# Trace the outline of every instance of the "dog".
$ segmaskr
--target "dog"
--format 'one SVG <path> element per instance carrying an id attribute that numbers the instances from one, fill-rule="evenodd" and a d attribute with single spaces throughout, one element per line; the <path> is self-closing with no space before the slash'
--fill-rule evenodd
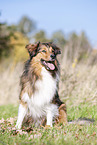
<path id="1" fill-rule="evenodd" d="M 57 117 L 60 123 L 61 122 L 67 122 L 66 110 L 66 106 L 65 105 L 59 98 L 58 91 L 58 87 L 60 72 L 59 63 L 56 57 L 59 54 L 61 54 L 61 49 L 51 42 L 47 43 L 42 43 L 38 42 L 34 44 L 29 44 L 25 47 L 28 51 L 30 57 L 28 61 L 25 64 L 24 71 L 21 77 L 20 83 L 21 85 L 21 90 L 19 98 L 20 100 L 19 108 L 18 113 L 18 117 L 16 125 L 16 128 L 20 129 L 22 126 L 24 118 L 27 116 L 28 112 L 29 112 L 33 120 L 34 124 L 39 125 L 42 123 L 42 119 L 45 118 L 46 118 L 46 125 L 52 127 L 53 123 L 53 122 Z"/>

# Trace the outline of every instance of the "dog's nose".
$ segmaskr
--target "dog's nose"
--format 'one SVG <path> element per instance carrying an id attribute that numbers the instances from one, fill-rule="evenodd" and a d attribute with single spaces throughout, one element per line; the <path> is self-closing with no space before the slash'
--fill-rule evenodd
<path id="1" fill-rule="evenodd" d="M 51 54 L 50 57 L 53 59 L 55 59 L 56 55 L 55 57 L 55 54 Z"/>

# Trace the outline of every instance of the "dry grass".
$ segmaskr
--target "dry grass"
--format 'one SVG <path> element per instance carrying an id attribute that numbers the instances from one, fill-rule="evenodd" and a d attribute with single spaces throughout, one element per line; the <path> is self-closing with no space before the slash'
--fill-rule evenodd
<path id="1" fill-rule="evenodd" d="M 63 65 L 61 67 L 61 77 L 60 82 L 59 93 L 63 101 L 64 99 L 68 105 L 71 104 L 76 106 L 80 104 L 81 103 L 89 102 L 90 104 L 95 105 L 97 104 L 97 76 L 96 78 L 97 73 L 97 69 L 96 65 L 91 66 L 84 64 L 78 64 L 76 63 L 75 65 L 70 63 L 71 64 Z M 16 67 L 13 70 L 11 64 L 6 70 L 1 72 L 0 75 L 0 105 L 11 103 L 15 103 L 14 104 L 18 102 L 18 99 L 20 88 L 19 84 L 21 73 L 22 75 L 23 63 L 18 63 Z"/>
<path id="2" fill-rule="evenodd" d="M 76 64 L 75 66 L 73 65 L 68 65 L 64 67 L 61 68 L 64 68 L 61 72 L 60 90 L 60 93 L 63 100 L 67 100 L 66 101 L 67 104 L 71 104 L 77 106 L 81 103 L 85 103 L 87 102 L 93 105 L 96 105 L 97 103 L 97 76 L 96 78 L 97 74 L 97 69 L 96 65 L 92 66 L 91 66 L 84 64 Z"/>
<path id="3" fill-rule="evenodd" d="M 13 104 L 17 103 L 18 101 L 18 99 L 20 88 L 19 86 L 20 76 L 22 72 L 23 65 L 20 63 L 19 62 L 13 70 L 13 66 L 14 65 L 10 64 L 7 69 L 7 66 L 4 72 L 4 69 L 0 74 L 0 105 Z"/>
<path id="4" fill-rule="evenodd" d="M 61 68 L 61 77 L 59 91 L 62 100 L 66 101 L 67 107 L 67 109 L 68 121 L 75 120 L 76 120 L 81 117 L 82 118 L 87 118 L 94 119 L 96 123 L 84 125 L 80 125 L 76 123 L 74 124 L 70 124 L 55 126 L 51 128 L 45 128 L 41 127 L 37 128 L 33 128 L 29 131 L 30 128 L 24 128 L 23 130 L 17 131 L 16 132 L 15 127 L 18 111 L 18 105 L 5 105 L 8 104 L 17 104 L 18 102 L 18 97 L 20 89 L 19 84 L 20 76 L 22 72 L 23 64 L 19 63 L 13 70 L 11 65 L 5 70 L 7 71 L 2 71 L 0 75 L 0 106 L 1 104 L 0 109 L 1 110 L 0 117 L 0 143 L 3 144 L 41 144 L 45 145 L 49 144 L 52 145 L 56 144 L 71 145 L 75 144 L 80 145 L 84 144 L 89 145 L 96 145 L 97 143 L 97 111 L 97 79 L 96 75 L 97 73 L 97 69 L 96 65 L 92 66 L 91 66 L 84 64 L 76 64 L 78 63 L 72 64 L 62 65 Z"/>

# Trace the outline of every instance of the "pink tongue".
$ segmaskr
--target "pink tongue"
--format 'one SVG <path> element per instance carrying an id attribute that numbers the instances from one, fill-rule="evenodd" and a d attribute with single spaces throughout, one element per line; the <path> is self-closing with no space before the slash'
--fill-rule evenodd
<path id="1" fill-rule="evenodd" d="M 56 69 L 55 68 L 55 66 L 51 63 L 47 63 L 47 66 L 52 70 Z"/>

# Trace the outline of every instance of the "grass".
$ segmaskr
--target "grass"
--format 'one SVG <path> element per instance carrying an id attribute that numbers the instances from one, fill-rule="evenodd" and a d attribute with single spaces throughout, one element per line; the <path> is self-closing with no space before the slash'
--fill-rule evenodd
<path id="1" fill-rule="evenodd" d="M 4 104 L 12 103 L 14 104 L 18 102 L 19 84 L 19 77 L 21 73 L 21 64 L 16 67 L 15 71 L 10 74 L 10 69 L 9 69 L 0 75 L 0 129 L 0 145 L 23 145 L 27 144 L 44 145 L 55 145 L 53 144 L 60 145 L 97 145 L 97 65 L 91 66 L 80 64 L 76 65 L 75 68 L 69 67 L 65 67 L 65 72 L 63 69 L 61 76 L 59 90 L 60 95 L 63 101 L 66 101 L 67 107 L 68 121 L 75 120 L 76 120 L 81 117 L 82 118 L 86 117 L 87 118 L 93 119 L 96 121 L 92 124 L 85 125 L 73 124 L 65 124 L 63 125 L 61 124 L 57 126 L 53 126 L 52 128 L 46 128 L 42 127 L 36 128 L 34 127 L 29 129 L 27 127 L 22 130 L 18 131 L 15 130 L 15 126 L 17 118 L 18 111 L 18 107 L 17 105 L 1 105 Z M 10 101 L 12 100 L 13 102 Z"/>
<path id="2" fill-rule="evenodd" d="M 0 106 L 0 119 L 1 121 L 3 117 L 4 119 L 5 120 L 1 123 L 0 128 L 0 145 L 7 145 L 5 144 L 12 145 L 21 145 L 28 144 L 48 145 L 55 145 L 53 144 L 60 145 L 81 145 L 79 144 L 86 145 L 96 145 L 97 143 L 97 110 L 97 105 L 91 106 L 90 105 L 86 103 L 87 104 L 81 104 L 78 106 L 67 106 L 68 121 L 72 120 L 77 119 L 80 117 L 84 117 L 88 118 L 95 119 L 95 123 L 93 124 L 84 125 L 72 124 L 62 125 L 62 124 L 55 126 L 51 128 L 47 128 L 41 127 L 37 128 L 33 127 L 31 130 L 27 131 L 26 129 L 22 130 L 18 133 L 16 133 L 14 127 L 16 122 L 16 118 L 18 111 L 18 106 L 10 105 L 4 106 Z M 11 119 L 8 118 L 12 117 L 11 118 Z"/>

